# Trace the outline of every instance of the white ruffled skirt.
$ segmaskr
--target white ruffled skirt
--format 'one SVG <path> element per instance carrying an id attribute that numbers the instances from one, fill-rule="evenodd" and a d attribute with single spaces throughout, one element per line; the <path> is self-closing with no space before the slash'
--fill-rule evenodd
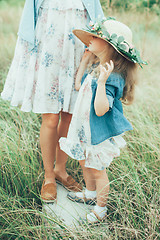
<path id="1" fill-rule="evenodd" d="M 73 113 L 74 105 L 78 94 L 74 88 L 74 82 L 75 74 L 78 68 L 84 49 L 84 45 L 73 35 L 72 30 L 75 28 L 84 28 L 87 23 L 87 13 L 80 0 L 76 1 L 70 0 L 69 9 L 63 0 L 44 0 L 42 7 L 40 9 L 36 27 L 36 47 L 30 52 L 28 48 L 28 43 L 20 38 L 18 38 L 15 51 L 14 57 L 5 83 L 3 91 L 1 95 L 4 100 L 9 100 L 12 106 L 16 106 L 21 105 L 21 110 L 27 112 L 32 111 L 36 113 L 58 113 L 62 110 L 65 112 Z"/>
<path id="2" fill-rule="evenodd" d="M 91 145 L 91 137 L 89 120 L 90 108 L 92 93 L 91 86 L 92 76 L 89 74 L 87 78 L 81 87 L 79 93 L 75 106 L 74 112 L 72 118 L 68 133 L 67 138 L 64 137 L 59 140 L 60 144 L 60 148 L 68 155 L 72 158 L 78 160 L 85 160 L 85 167 L 89 168 L 93 168 L 98 170 L 102 170 L 109 166 L 112 161 L 114 157 L 120 156 L 120 148 L 122 148 L 127 144 L 121 135 L 108 139 L 101 143 L 96 145 Z"/>

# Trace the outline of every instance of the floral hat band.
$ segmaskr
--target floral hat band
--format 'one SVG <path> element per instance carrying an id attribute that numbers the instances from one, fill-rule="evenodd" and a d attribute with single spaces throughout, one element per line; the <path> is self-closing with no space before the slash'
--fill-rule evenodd
<path id="1" fill-rule="evenodd" d="M 140 52 L 133 46 L 132 41 L 132 32 L 129 27 L 122 23 L 118 21 L 117 22 L 114 18 L 108 17 L 110 18 L 105 18 L 101 21 L 94 23 L 90 22 L 90 23 L 86 30 L 75 29 L 73 32 L 86 46 L 89 46 L 91 38 L 94 36 L 104 40 L 114 47 L 117 52 L 130 61 L 137 63 L 142 67 L 142 64 L 147 64 L 146 62 L 142 60 L 140 56 Z"/>

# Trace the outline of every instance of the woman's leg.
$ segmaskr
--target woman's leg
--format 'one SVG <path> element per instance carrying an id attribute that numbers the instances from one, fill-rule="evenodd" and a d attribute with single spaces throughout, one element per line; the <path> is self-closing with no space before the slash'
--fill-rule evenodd
<path id="1" fill-rule="evenodd" d="M 66 153 L 61 150 L 59 144 L 58 140 L 62 137 L 67 137 L 68 130 L 69 126 L 72 116 L 71 114 L 63 112 L 61 112 L 61 118 L 60 122 L 58 126 L 58 132 L 57 130 L 58 136 L 58 137 L 56 149 L 56 161 L 54 170 L 56 174 L 57 174 L 65 180 L 67 179 L 68 175 L 66 171 L 66 165 L 67 159 L 68 157 Z"/>
<path id="2" fill-rule="evenodd" d="M 54 164 L 55 155 L 58 138 L 57 130 L 59 119 L 59 114 L 43 114 L 42 117 L 42 123 L 40 131 L 40 141 L 42 156 L 44 166 L 45 174 L 45 184 L 50 183 L 55 183 L 55 177 L 53 168 Z"/>
<path id="3" fill-rule="evenodd" d="M 92 173 L 92 174 L 94 177 L 96 183 L 97 199 L 97 205 L 101 207 L 105 207 L 106 206 L 109 192 L 109 182 L 108 177 L 106 173 L 106 169 L 105 169 L 101 171 L 95 169 L 91 169 Z"/>

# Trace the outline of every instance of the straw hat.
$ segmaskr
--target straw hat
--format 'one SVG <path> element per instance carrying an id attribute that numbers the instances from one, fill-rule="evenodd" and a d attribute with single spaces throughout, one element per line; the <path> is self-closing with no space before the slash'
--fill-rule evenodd
<path id="1" fill-rule="evenodd" d="M 88 26 L 86 30 L 77 29 L 73 30 L 74 35 L 80 39 L 86 46 L 89 46 L 91 40 L 93 36 L 102 39 L 107 42 L 114 47 L 117 52 L 130 61 L 137 63 L 142 67 L 141 64 L 148 64 L 141 59 L 139 51 L 133 46 L 132 41 L 132 32 L 129 27 L 122 23 L 114 19 L 109 17 L 107 20 L 106 18 L 99 22 L 94 23 L 90 22 L 89 27 Z"/>

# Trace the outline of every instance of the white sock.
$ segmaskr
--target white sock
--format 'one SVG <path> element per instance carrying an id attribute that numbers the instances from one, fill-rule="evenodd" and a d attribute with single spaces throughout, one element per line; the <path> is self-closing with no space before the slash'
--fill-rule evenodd
<path id="1" fill-rule="evenodd" d="M 104 217 L 107 211 L 107 207 L 105 207 L 107 206 L 101 207 L 97 205 L 94 206 L 94 210 L 100 217 Z"/>
<path id="2" fill-rule="evenodd" d="M 97 205 L 95 207 L 94 205 L 94 210 L 100 218 L 103 218 L 105 215 L 107 211 L 107 207 L 105 206 L 106 207 L 101 207 Z M 88 214 L 87 215 L 87 220 L 89 220 L 91 222 L 95 222 L 97 219 L 94 213 L 92 212 Z"/>
<path id="3" fill-rule="evenodd" d="M 97 194 L 96 191 L 91 191 L 87 189 L 85 189 L 84 193 L 86 198 L 88 199 L 89 198 L 96 198 Z M 83 198 L 83 193 L 81 192 L 76 192 L 76 196 L 82 198 Z"/>
<path id="4" fill-rule="evenodd" d="M 91 191 L 87 189 L 85 189 L 85 194 L 86 198 L 96 198 L 97 194 L 97 192 L 95 191 Z"/>

